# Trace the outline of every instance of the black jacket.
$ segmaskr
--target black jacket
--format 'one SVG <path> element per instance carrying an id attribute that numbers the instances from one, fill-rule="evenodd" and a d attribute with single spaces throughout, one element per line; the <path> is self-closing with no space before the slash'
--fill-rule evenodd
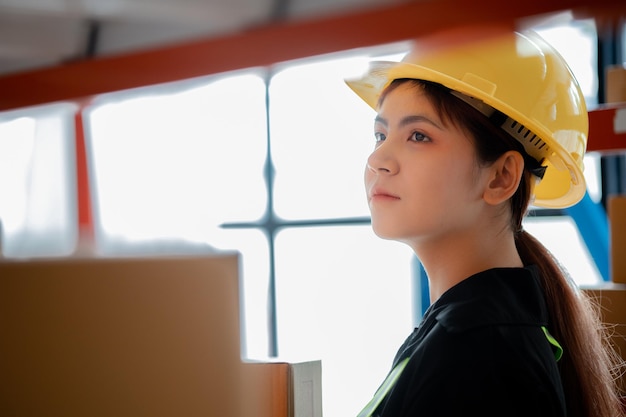
<path id="1" fill-rule="evenodd" d="M 410 359 L 394 385 L 372 415 L 379 417 L 486 416 L 565 416 L 565 402 L 553 346 L 548 341 L 541 326 L 549 328 L 547 308 L 535 267 L 520 268 L 502 268 L 485 271 L 470 277 L 445 292 L 426 312 L 419 327 L 411 334 L 399 350 L 394 362 L 394 366 L 406 358 Z"/>

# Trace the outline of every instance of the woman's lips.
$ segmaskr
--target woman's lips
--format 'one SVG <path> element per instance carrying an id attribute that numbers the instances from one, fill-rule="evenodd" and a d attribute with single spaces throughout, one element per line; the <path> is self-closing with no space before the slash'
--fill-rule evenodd
<path id="1" fill-rule="evenodd" d="M 393 201 L 401 199 L 398 196 L 391 193 L 383 189 L 375 189 L 377 188 L 373 189 L 370 195 L 370 201 Z"/>

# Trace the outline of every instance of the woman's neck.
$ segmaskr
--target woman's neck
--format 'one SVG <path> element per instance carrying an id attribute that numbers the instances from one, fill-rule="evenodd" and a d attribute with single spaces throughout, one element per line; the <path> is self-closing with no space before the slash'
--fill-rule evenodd
<path id="1" fill-rule="evenodd" d="M 513 233 L 507 230 L 496 233 L 487 233 L 483 230 L 479 233 L 473 233 L 463 236 L 456 236 L 452 239 L 442 239 L 437 242 L 419 242 L 412 245 L 413 249 L 423 265 L 429 280 L 430 298 L 431 302 L 435 301 L 447 290 L 467 278 L 475 274 L 492 268 L 519 267 L 524 266 L 517 251 Z"/>

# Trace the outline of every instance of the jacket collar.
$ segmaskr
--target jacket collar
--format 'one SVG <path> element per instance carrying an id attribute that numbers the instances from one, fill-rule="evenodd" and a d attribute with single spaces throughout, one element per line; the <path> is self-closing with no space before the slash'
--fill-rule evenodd
<path id="1" fill-rule="evenodd" d="M 521 325 L 548 326 L 548 313 L 543 291 L 539 279 L 539 274 L 536 266 L 528 266 L 523 268 L 497 268 L 484 271 L 469 277 L 448 290 L 432 305 L 430 311 L 427 315 L 433 315 L 437 321 L 449 331 L 460 332 L 474 328 L 483 326 L 504 324 L 509 325 Z"/>

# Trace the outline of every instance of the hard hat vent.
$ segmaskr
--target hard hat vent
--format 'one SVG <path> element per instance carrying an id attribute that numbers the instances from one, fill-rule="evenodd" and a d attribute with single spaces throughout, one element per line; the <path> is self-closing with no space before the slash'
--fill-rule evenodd
<path id="1" fill-rule="evenodd" d="M 508 117 L 501 128 L 506 131 L 523 145 L 528 154 L 538 161 L 542 161 L 545 155 L 549 154 L 550 148 L 545 141 L 544 141 L 530 130 L 520 123 Z"/>

